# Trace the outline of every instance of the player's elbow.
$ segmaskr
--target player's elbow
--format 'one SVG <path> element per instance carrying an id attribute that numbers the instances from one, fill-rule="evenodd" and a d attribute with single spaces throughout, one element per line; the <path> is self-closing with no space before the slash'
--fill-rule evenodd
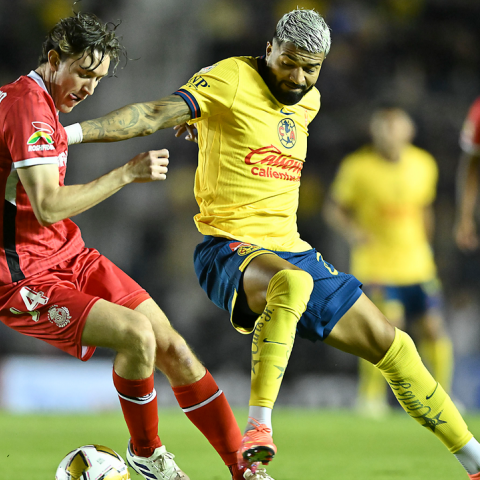
<path id="1" fill-rule="evenodd" d="M 38 214 L 36 213 L 35 215 L 37 219 L 37 220 L 42 227 L 48 227 L 52 225 L 58 221 L 59 220 L 54 219 L 52 216 L 43 214 Z"/>
<path id="2" fill-rule="evenodd" d="M 35 207 L 33 209 L 37 220 L 42 227 L 48 227 L 54 224 L 63 219 L 59 213 L 54 210 L 55 209 L 50 208 L 48 204 L 43 204 L 43 205 Z"/>

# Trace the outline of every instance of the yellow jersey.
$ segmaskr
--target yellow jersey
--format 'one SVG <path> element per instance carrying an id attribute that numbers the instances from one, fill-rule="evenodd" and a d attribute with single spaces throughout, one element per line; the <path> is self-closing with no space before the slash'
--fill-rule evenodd
<path id="1" fill-rule="evenodd" d="M 365 146 L 345 158 L 342 162 L 332 186 L 332 197 L 340 205 L 350 210 L 356 222 L 368 235 L 368 239 L 365 243 L 352 247 L 350 272 L 364 283 L 374 283 L 396 285 L 405 285 L 423 282 L 435 277 L 436 271 L 432 250 L 428 240 L 425 225 L 425 207 L 429 206 L 435 198 L 438 170 L 434 158 L 427 152 L 410 144 L 404 149 L 398 162 L 390 162 L 383 158 L 370 146 Z"/>
<path id="2" fill-rule="evenodd" d="M 195 180 L 195 195 L 200 211 L 194 218 L 198 229 L 202 234 L 230 238 L 258 245 L 272 250 L 298 252 L 310 249 L 310 245 L 301 239 L 297 230 L 296 217 L 300 179 L 307 152 L 308 125 L 316 115 L 320 107 L 320 94 L 314 86 L 298 104 L 286 106 L 278 102 L 268 88 L 259 72 L 259 63 L 263 59 L 252 57 L 233 57 L 202 69 L 175 93 L 181 96 L 190 107 L 192 118 L 189 123 L 196 123 L 198 134 L 199 157 Z"/>

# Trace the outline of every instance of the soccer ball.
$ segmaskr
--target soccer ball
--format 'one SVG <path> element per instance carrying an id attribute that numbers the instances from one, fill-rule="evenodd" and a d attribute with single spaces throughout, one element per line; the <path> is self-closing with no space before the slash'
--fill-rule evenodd
<path id="1" fill-rule="evenodd" d="M 61 462 L 56 472 L 55 480 L 130 480 L 130 475 L 127 466 L 121 456 L 111 449 L 105 446 L 99 445 L 85 445 L 74 450 L 67 454 Z"/>

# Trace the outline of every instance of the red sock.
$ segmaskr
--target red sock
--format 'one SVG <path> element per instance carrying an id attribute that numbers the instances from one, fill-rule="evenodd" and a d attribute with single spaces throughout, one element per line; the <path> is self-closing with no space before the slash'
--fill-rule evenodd
<path id="1" fill-rule="evenodd" d="M 173 391 L 180 406 L 190 420 L 205 436 L 221 457 L 227 466 L 237 463 L 237 451 L 241 443 L 242 435 L 229 404 L 224 394 L 218 387 L 211 374 L 207 371 L 204 377 L 191 385 L 172 387 Z"/>
<path id="2" fill-rule="evenodd" d="M 131 436 L 131 445 L 134 453 L 139 456 L 148 457 L 152 455 L 155 449 L 161 446 L 162 444 L 158 435 L 158 410 L 156 396 L 156 392 L 154 388 L 154 377 L 153 373 L 149 378 L 138 380 L 130 380 L 122 378 L 113 370 L 113 379 L 114 385 L 117 390 L 124 417 Z"/>
<path id="3" fill-rule="evenodd" d="M 469 475 L 469 478 L 472 480 L 480 480 L 480 472 L 476 474 Z"/>

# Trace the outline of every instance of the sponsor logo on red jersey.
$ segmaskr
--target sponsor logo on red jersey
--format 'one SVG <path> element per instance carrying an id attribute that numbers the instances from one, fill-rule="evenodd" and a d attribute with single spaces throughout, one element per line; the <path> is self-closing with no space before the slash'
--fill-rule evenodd
<path id="1" fill-rule="evenodd" d="M 35 132 L 31 135 L 27 141 L 28 151 L 36 151 L 55 150 L 53 137 L 52 136 L 54 133 L 54 129 L 48 124 L 44 122 L 32 122 L 32 126 L 35 128 Z M 40 145 L 36 145 L 39 141 Z"/>

